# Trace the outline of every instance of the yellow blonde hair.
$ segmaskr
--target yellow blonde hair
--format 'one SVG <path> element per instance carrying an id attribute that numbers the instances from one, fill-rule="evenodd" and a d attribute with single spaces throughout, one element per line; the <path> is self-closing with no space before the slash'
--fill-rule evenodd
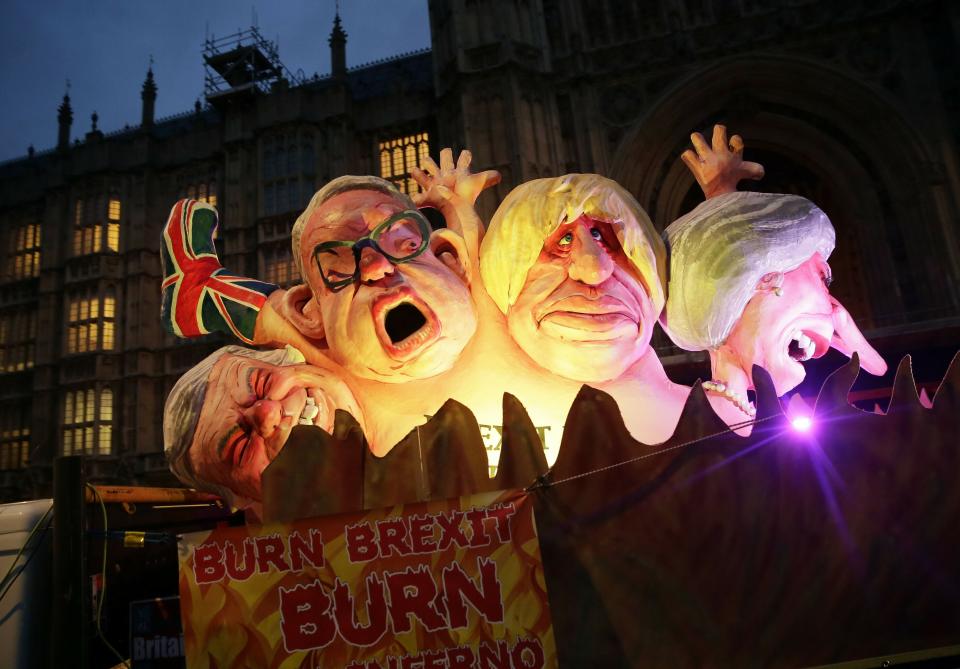
<path id="1" fill-rule="evenodd" d="M 483 240 L 480 252 L 480 272 L 487 291 L 504 314 L 515 303 L 525 283 L 527 274 L 536 262 L 545 240 L 563 223 L 575 220 L 583 214 L 611 225 L 627 258 L 638 274 L 658 315 L 664 305 L 664 285 L 666 254 L 664 244 L 646 213 L 632 195 L 613 180 L 594 174 L 570 174 L 559 177 L 533 180 L 513 189 L 499 206 L 490 223 Z"/>

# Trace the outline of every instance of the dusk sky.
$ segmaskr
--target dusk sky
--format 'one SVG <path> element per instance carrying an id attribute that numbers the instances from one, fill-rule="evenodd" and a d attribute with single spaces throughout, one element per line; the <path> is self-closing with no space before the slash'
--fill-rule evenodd
<path id="1" fill-rule="evenodd" d="M 192 109 L 196 98 L 202 98 L 204 77 L 202 54 L 205 34 L 222 37 L 250 27 L 254 17 L 264 38 L 279 42 L 279 55 L 285 66 L 294 73 L 301 69 L 306 76 L 330 73 L 329 36 L 335 11 L 335 0 L 279 0 L 253 3 L 240 0 L 49 0 L 39 4 L 30 0 L 5 0 L 0 30 L 0 85 L 4 101 L 0 131 L 0 161 L 25 156 L 31 143 L 38 152 L 54 147 L 57 135 L 57 112 L 68 78 L 74 116 L 71 139 L 81 138 L 90 129 L 92 112 L 99 114 L 98 128 L 106 133 L 140 124 L 141 108 L 140 92 L 151 54 L 158 93 L 155 117 L 160 118 Z M 340 0 L 340 14 L 347 38 L 347 67 L 430 46 L 427 0 Z"/>

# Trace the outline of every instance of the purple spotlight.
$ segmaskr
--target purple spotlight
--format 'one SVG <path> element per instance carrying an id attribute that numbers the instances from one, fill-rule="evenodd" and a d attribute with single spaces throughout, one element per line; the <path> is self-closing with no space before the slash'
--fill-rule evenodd
<path id="1" fill-rule="evenodd" d="M 804 433 L 809 431 L 812 426 L 812 419 L 807 416 L 799 416 L 792 419 L 791 423 L 793 428 L 798 432 Z"/>

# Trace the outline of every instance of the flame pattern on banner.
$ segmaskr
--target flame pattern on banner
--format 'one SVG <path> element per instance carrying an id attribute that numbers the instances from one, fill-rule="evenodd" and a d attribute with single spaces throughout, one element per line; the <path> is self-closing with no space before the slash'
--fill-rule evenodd
<path id="1" fill-rule="evenodd" d="M 272 525 L 225 528 L 185 536 L 180 546 L 181 562 L 180 588 L 188 668 L 237 669 L 248 667 L 344 667 L 355 661 L 383 660 L 389 656 L 402 656 L 463 646 L 475 649 L 481 644 L 505 641 L 510 647 L 525 636 L 539 639 L 544 652 L 544 667 L 556 666 L 556 656 L 541 558 L 531 504 L 527 494 L 515 491 L 490 493 L 474 496 Z M 338 578 L 349 586 L 358 610 L 358 623 L 367 624 L 365 580 L 369 574 L 401 571 L 409 566 L 425 565 L 436 578 L 448 564 L 458 563 L 471 579 L 478 579 L 477 557 L 487 557 L 495 563 L 503 611 L 503 623 L 490 623 L 469 606 L 468 627 L 428 632 L 415 619 L 410 631 L 393 635 L 392 629 L 368 649 L 351 646 L 339 638 L 324 649 L 287 653 L 281 631 L 280 588 L 289 589 L 319 580 L 328 592 Z M 518 511 L 510 518 L 510 540 L 481 547 L 453 545 L 426 555 L 390 556 L 352 564 L 347 553 L 345 529 L 349 525 L 411 515 L 440 514 L 512 503 Z M 311 527 L 322 531 L 325 564 L 318 568 L 305 564 L 301 571 L 255 573 L 244 581 L 225 580 L 198 585 L 194 576 L 196 546 L 239 544 L 245 539 L 273 535 L 289 536 L 295 530 L 306 536 Z"/>

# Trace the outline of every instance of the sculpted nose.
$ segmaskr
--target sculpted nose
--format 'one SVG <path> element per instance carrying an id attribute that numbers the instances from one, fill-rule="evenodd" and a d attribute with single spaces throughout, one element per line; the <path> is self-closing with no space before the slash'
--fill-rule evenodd
<path id="1" fill-rule="evenodd" d="M 568 268 L 568 274 L 570 278 L 588 285 L 598 285 L 604 282 L 611 274 L 613 270 L 613 261 L 606 249 L 596 240 L 588 234 L 580 236 L 578 247 L 572 251 L 572 261 Z"/>
<path id="2" fill-rule="evenodd" d="M 270 436 L 276 429 L 279 425 L 283 415 L 281 403 L 277 401 L 264 399 L 256 402 L 244 412 L 245 418 L 255 431 L 264 437 Z"/>
<path id="3" fill-rule="evenodd" d="M 394 274 L 395 268 L 393 264 L 379 252 L 372 248 L 364 248 L 361 254 L 360 261 L 360 277 L 362 282 L 367 283 L 373 283 Z"/>

